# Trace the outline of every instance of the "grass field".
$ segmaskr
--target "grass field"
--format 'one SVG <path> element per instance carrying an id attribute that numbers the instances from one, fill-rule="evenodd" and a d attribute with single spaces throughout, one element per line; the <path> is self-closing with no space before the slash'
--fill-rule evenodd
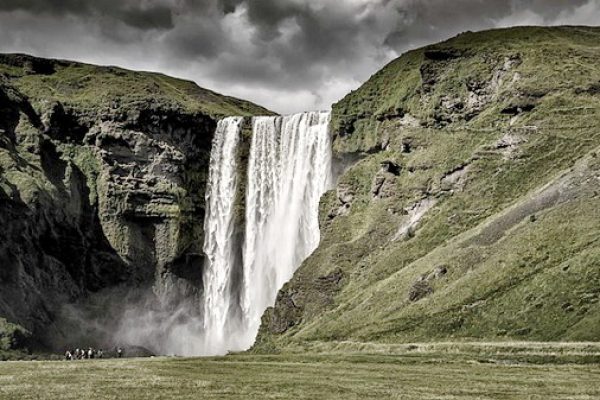
<path id="1" fill-rule="evenodd" d="M 216 358 L 159 358 L 81 361 L 17 361 L 0 363 L 0 399 L 290 399 L 502 399 L 600 399 L 600 345 L 596 344 L 461 344 L 443 343 L 439 344 L 385 346 L 365 344 L 341 344 L 323 353 L 264 355 L 242 354 Z"/>

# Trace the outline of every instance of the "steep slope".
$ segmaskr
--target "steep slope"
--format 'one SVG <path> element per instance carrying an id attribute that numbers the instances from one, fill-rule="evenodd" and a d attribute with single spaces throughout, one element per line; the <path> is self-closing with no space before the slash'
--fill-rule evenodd
<path id="1" fill-rule="evenodd" d="M 600 340 L 600 250 L 598 239 L 600 232 L 600 67 L 600 28 L 579 27 L 524 27 L 476 33 L 465 33 L 442 43 L 412 51 L 392 62 L 333 107 L 332 131 L 341 174 L 336 188 L 321 200 L 321 244 L 280 292 L 275 307 L 266 311 L 255 349 L 265 351 L 318 342 L 371 341 L 384 343 L 460 339 Z"/>
<path id="2" fill-rule="evenodd" d="M 93 341 L 98 327 L 88 327 L 77 309 L 64 312 L 64 305 L 77 303 L 106 288 L 124 287 L 98 302 L 125 305 L 133 287 L 144 288 L 142 295 L 149 296 L 164 310 L 174 310 L 184 302 L 197 300 L 201 286 L 204 203 L 204 194 L 212 135 L 218 118 L 228 115 L 273 114 L 267 110 L 248 102 L 216 94 L 188 82 L 157 74 L 18 55 L 0 55 L 0 236 L 0 316 L 31 330 L 39 341 L 55 341 L 74 333 L 85 335 L 87 342 Z M 118 310 L 111 310 L 108 321 L 115 322 Z M 57 318 L 70 320 L 59 324 Z"/>

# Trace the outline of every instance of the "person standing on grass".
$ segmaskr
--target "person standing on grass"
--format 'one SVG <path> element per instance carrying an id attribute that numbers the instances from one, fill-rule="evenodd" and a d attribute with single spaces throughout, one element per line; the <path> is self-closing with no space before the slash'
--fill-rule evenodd
<path id="1" fill-rule="evenodd" d="M 117 356 L 118 358 L 122 358 L 123 352 L 122 348 L 120 347 L 118 347 L 117 350 Z"/>

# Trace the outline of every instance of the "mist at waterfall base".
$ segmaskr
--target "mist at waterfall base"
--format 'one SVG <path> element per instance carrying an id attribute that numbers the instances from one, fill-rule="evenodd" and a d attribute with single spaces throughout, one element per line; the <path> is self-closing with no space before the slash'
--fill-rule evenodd
<path id="1" fill-rule="evenodd" d="M 254 343 L 265 308 L 273 305 L 278 291 L 300 265 L 317 248 L 320 238 L 318 219 L 319 199 L 332 184 L 331 139 L 328 130 L 329 112 L 309 112 L 282 117 L 226 118 L 219 121 L 213 138 L 206 195 L 206 209 L 203 249 L 206 257 L 202 273 L 203 292 L 201 297 L 193 296 L 175 305 L 162 305 L 150 287 L 134 289 L 124 287 L 110 289 L 89 298 L 86 304 L 64 307 L 63 312 L 63 341 L 56 346 L 80 344 L 86 346 L 122 346 L 126 349 L 141 348 L 156 354 L 192 356 L 224 354 L 228 352 L 248 349 Z M 247 173 L 242 175 L 241 154 L 248 151 Z M 251 138 L 242 137 L 242 131 L 250 123 L 252 130 Z"/>
<path id="2" fill-rule="evenodd" d="M 147 286 L 136 288 L 122 286 L 103 290 L 91 295 L 83 302 L 63 305 L 48 335 L 49 345 L 58 352 L 63 352 L 67 349 L 92 347 L 101 348 L 107 351 L 120 347 L 125 348 L 125 356 L 168 355 L 193 356 L 207 354 L 203 342 L 203 322 L 200 308 L 201 300 L 194 296 L 176 304 L 163 304 L 151 288 Z"/>

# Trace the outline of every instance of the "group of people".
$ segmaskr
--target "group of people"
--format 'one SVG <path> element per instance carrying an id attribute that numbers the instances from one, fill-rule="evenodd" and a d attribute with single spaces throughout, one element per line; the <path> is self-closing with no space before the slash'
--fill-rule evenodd
<path id="1" fill-rule="evenodd" d="M 69 350 L 66 350 L 65 355 L 65 360 L 70 361 L 74 360 L 95 359 L 101 359 L 104 357 L 104 353 L 102 349 L 95 349 L 90 346 L 87 350 L 83 348 L 81 349 L 78 348 L 73 351 Z M 123 356 L 123 348 L 118 347 L 115 352 L 117 357 L 120 358 Z"/>

